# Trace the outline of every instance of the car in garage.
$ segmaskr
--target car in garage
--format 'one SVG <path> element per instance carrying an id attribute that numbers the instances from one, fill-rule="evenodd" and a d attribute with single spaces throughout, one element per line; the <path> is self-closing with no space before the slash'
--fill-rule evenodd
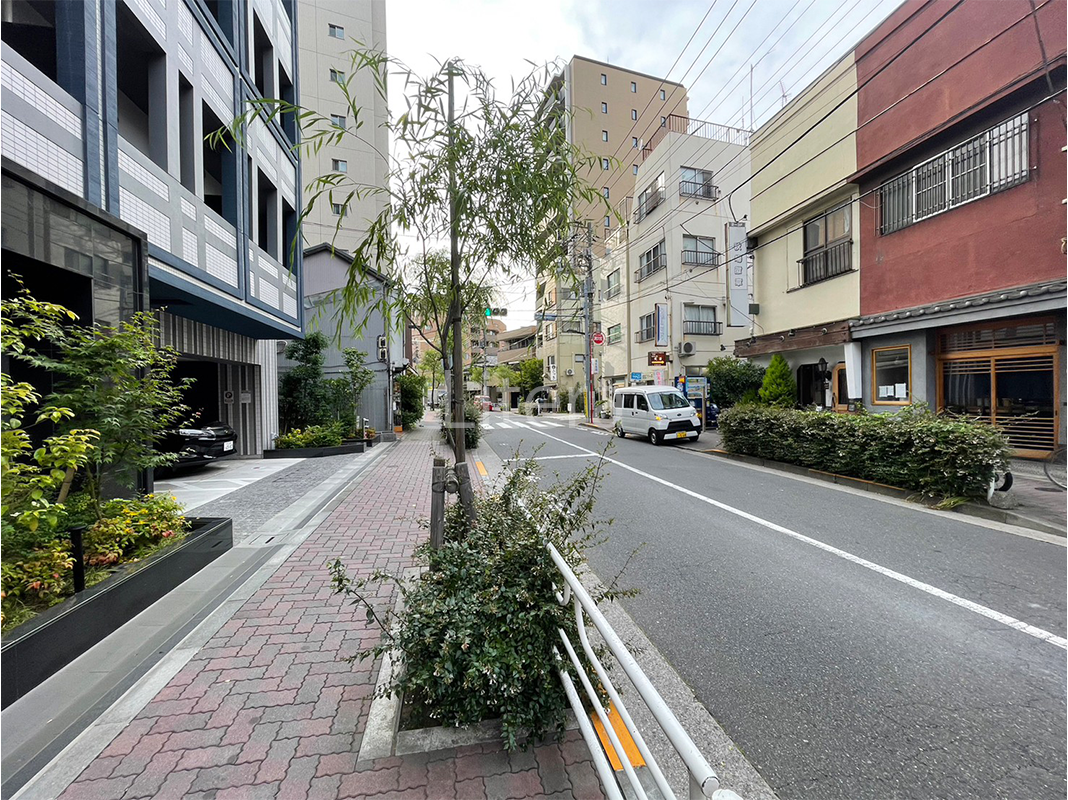
<path id="1" fill-rule="evenodd" d="M 235 455 L 237 451 L 236 443 L 237 437 L 235 429 L 220 420 L 201 427 L 185 427 L 167 431 L 157 444 L 157 451 L 167 453 L 176 453 L 179 458 L 165 469 L 176 469 L 204 464 Z"/>

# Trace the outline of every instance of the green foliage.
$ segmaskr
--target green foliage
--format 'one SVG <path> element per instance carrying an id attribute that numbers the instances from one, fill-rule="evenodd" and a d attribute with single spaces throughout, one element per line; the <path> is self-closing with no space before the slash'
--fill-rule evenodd
<path id="1" fill-rule="evenodd" d="M 363 422 L 362 405 L 362 394 L 374 382 L 375 372 L 365 365 L 367 356 L 362 350 L 349 347 L 342 351 L 348 374 L 356 416 L 359 423 L 357 427 L 362 427 Z"/>
<path id="2" fill-rule="evenodd" d="M 357 653 L 352 659 L 376 658 L 387 651 L 403 665 L 383 694 L 400 693 L 427 716 L 449 726 L 464 726 L 499 717 L 502 721 L 505 748 L 512 752 L 551 732 L 562 736 L 569 703 L 556 674 L 557 662 L 553 650 L 560 642 L 558 630 L 562 628 L 572 641 L 578 641 L 575 617 L 571 609 L 556 602 L 555 589 L 561 578 L 545 546 L 551 542 L 576 572 L 584 568 L 586 548 L 602 540 L 603 524 L 593 519 L 594 495 L 600 476 L 596 465 L 573 477 L 539 491 L 536 462 L 529 460 L 511 472 L 498 494 L 478 495 L 476 519 L 472 528 L 457 503 L 447 513 L 445 545 L 437 552 L 424 545 L 417 554 L 429 569 L 410 583 L 397 581 L 404 595 L 404 611 L 398 619 L 372 605 L 369 588 L 395 579 L 381 572 L 365 580 L 351 580 L 338 560 L 330 566 L 334 589 L 384 627 L 385 639 Z M 621 596 L 610 588 L 596 599 Z"/>
<path id="3" fill-rule="evenodd" d="M 575 396 L 575 413 L 585 413 L 585 402 L 586 396 L 585 392 L 581 390 L 577 390 Z"/>
<path id="4" fill-rule="evenodd" d="M 102 509 L 103 516 L 84 533 L 84 544 L 87 563 L 95 566 L 115 564 L 140 548 L 165 540 L 183 538 L 190 526 L 182 513 L 182 508 L 173 496 L 151 494 L 141 498 L 112 500 L 107 502 Z"/>
<path id="5" fill-rule="evenodd" d="M 558 403 L 560 412 L 567 412 L 570 399 L 569 391 L 565 388 L 563 388 L 558 391 Z"/>
<path id="6" fill-rule="evenodd" d="M 481 425 L 482 417 L 482 408 L 471 401 L 467 401 L 464 405 L 464 415 L 465 425 L 464 432 L 466 449 L 476 448 L 482 436 L 482 429 Z"/>
<path id="7" fill-rule="evenodd" d="M 302 429 L 293 429 L 277 436 L 275 442 L 275 449 L 289 449 L 338 446 L 342 444 L 346 431 L 339 422 L 323 425 L 315 425 Z"/>
<path id="8" fill-rule="evenodd" d="M 1009 449 L 1004 435 L 992 426 L 934 414 L 924 407 L 908 407 L 895 414 L 842 414 L 747 405 L 739 405 L 722 413 L 719 422 L 723 445 L 731 452 L 770 459 L 914 490 L 925 495 L 949 497 L 985 497 L 988 485 L 995 473 L 1006 469 Z"/>
<path id="9" fill-rule="evenodd" d="M 544 368 L 542 359 L 532 358 L 520 362 L 518 371 L 519 375 L 517 383 L 522 393 L 523 397 L 527 397 L 535 389 L 544 385 Z"/>
<path id="10" fill-rule="evenodd" d="M 764 374 L 763 381 L 758 393 L 761 402 L 770 405 L 786 408 L 793 407 L 796 403 L 796 385 L 789 365 L 781 354 L 774 354 Z"/>
<path id="11" fill-rule="evenodd" d="M 422 375 L 408 374 L 398 376 L 395 380 L 400 389 L 400 402 L 401 424 L 405 430 L 412 430 L 424 415 L 424 399 L 426 388 L 425 379 Z"/>
<path id="12" fill-rule="evenodd" d="M 711 358 L 705 371 L 708 381 L 708 400 L 722 409 L 726 409 L 746 400 L 755 398 L 763 383 L 765 370 L 753 362 L 732 356 Z"/>
<path id="13" fill-rule="evenodd" d="M 323 376 L 324 352 L 329 346 L 328 338 L 318 330 L 307 334 L 304 339 L 291 341 L 285 348 L 284 356 L 297 364 L 285 372 L 280 381 L 279 401 L 280 423 L 283 430 L 321 424 L 330 420 L 330 406 L 329 389 Z"/>

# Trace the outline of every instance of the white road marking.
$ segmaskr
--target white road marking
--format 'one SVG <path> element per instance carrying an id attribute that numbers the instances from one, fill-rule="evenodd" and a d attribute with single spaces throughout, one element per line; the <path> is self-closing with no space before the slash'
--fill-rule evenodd
<path id="1" fill-rule="evenodd" d="M 889 578 L 914 588 L 1066 650 L 1068 650 L 1068 639 L 1057 635 L 982 605 L 958 596 L 825 543 L 711 498 L 705 496 L 612 458 L 603 457 L 605 461 L 708 504 L 846 560 Z M 541 434 L 548 438 L 570 446 L 588 455 L 600 456 L 600 454 L 549 434 Z"/>
<path id="2" fill-rule="evenodd" d="M 596 453 L 591 454 L 581 453 L 576 454 L 572 454 L 548 456 L 542 456 L 510 458 L 505 461 L 523 461 L 530 460 L 539 461 L 563 459 L 571 459 L 597 457 Z"/>
<path id="3" fill-rule="evenodd" d="M 492 430 L 494 426 L 492 425 L 483 423 L 481 427 L 485 430 Z"/>
<path id="4" fill-rule="evenodd" d="M 502 429 L 510 429 L 514 423 L 511 424 L 502 422 L 498 422 L 497 424 L 497 428 Z"/>

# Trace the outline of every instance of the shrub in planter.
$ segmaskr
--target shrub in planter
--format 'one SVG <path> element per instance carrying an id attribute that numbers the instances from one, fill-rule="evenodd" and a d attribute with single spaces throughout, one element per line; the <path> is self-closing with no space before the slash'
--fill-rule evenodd
<path id="1" fill-rule="evenodd" d="M 481 422 L 482 416 L 482 409 L 473 402 L 467 401 L 464 405 L 464 417 L 466 425 L 464 429 L 465 447 L 469 449 L 475 448 L 478 444 L 482 436 Z"/>
<path id="2" fill-rule="evenodd" d="M 895 414 L 840 414 L 740 404 L 721 413 L 720 430 L 724 446 L 731 452 L 776 460 L 909 489 L 931 496 L 958 497 L 985 497 L 990 480 L 1008 464 L 1008 444 L 1002 433 L 989 425 L 930 412 L 925 406 L 908 407 Z"/>
<path id="3" fill-rule="evenodd" d="M 343 443 L 345 432 L 340 424 L 336 424 L 310 426 L 304 429 L 295 429 L 278 435 L 275 441 L 275 449 L 295 449 L 304 448 L 338 446 Z"/>
<path id="4" fill-rule="evenodd" d="M 758 393 L 760 401 L 769 405 L 785 407 L 792 407 L 796 402 L 796 385 L 789 365 L 781 354 L 775 354 L 764 374 L 763 381 Z"/>
<path id="5" fill-rule="evenodd" d="M 424 405 L 423 398 L 425 394 L 426 380 L 422 375 L 400 375 L 395 380 L 400 389 L 400 401 L 401 423 L 404 430 L 412 430 L 424 415 Z"/>
<path id="6" fill-rule="evenodd" d="M 537 464 L 530 460 L 513 471 L 498 494 L 478 496 L 475 522 L 470 526 L 457 503 L 447 513 L 445 545 L 438 551 L 425 546 L 417 554 L 429 569 L 409 584 L 399 582 L 406 603 L 399 619 L 380 612 L 368 599 L 368 587 L 393 578 L 381 574 L 364 581 L 351 580 L 338 560 L 330 567 L 335 590 L 382 624 L 387 636 L 381 643 L 358 652 L 352 659 L 374 658 L 389 650 L 402 666 L 384 693 L 399 692 L 423 714 L 448 726 L 465 726 L 500 717 L 507 750 L 514 750 L 550 732 L 562 735 L 568 702 L 557 676 L 553 648 L 559 643 L 558 628 L 563 628 L 577 642 L 576 622 L 571 608 L 557 604 L 553 588 L 560 576 L 544 545 L 550 541 L 576 571 L 582 568 L 586 548 L 600 539 L 602 526 L 592 518 L 594 492 L 598 481 L 597 466 L 541 491 L 536 484 Z M 624 594 L 608 589 L 599 599 Z"/>

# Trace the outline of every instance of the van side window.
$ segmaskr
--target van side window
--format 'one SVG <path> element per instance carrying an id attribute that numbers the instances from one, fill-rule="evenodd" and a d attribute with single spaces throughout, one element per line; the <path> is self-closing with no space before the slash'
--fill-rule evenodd
<path id="1" fill-rule="evenodd" d="M 636 395 L 636 406 L 637 410 L 648 411 L 648 405 L 645 396 L 641 395 Z"/>
<path id="2" fill-rule="evenodd" d="M 623 403 L 624 408 L 634 408 L 634 395 L 630 394 L 627 394 L 622 397 L 624 398 Z"/>
<path id="3" fill-rule="evenodd" d="M 623 406 L 623 402 L 625 395 L 621 394 L 616 394 L 614 401 L 615 406 L 618 408 Z"/>

